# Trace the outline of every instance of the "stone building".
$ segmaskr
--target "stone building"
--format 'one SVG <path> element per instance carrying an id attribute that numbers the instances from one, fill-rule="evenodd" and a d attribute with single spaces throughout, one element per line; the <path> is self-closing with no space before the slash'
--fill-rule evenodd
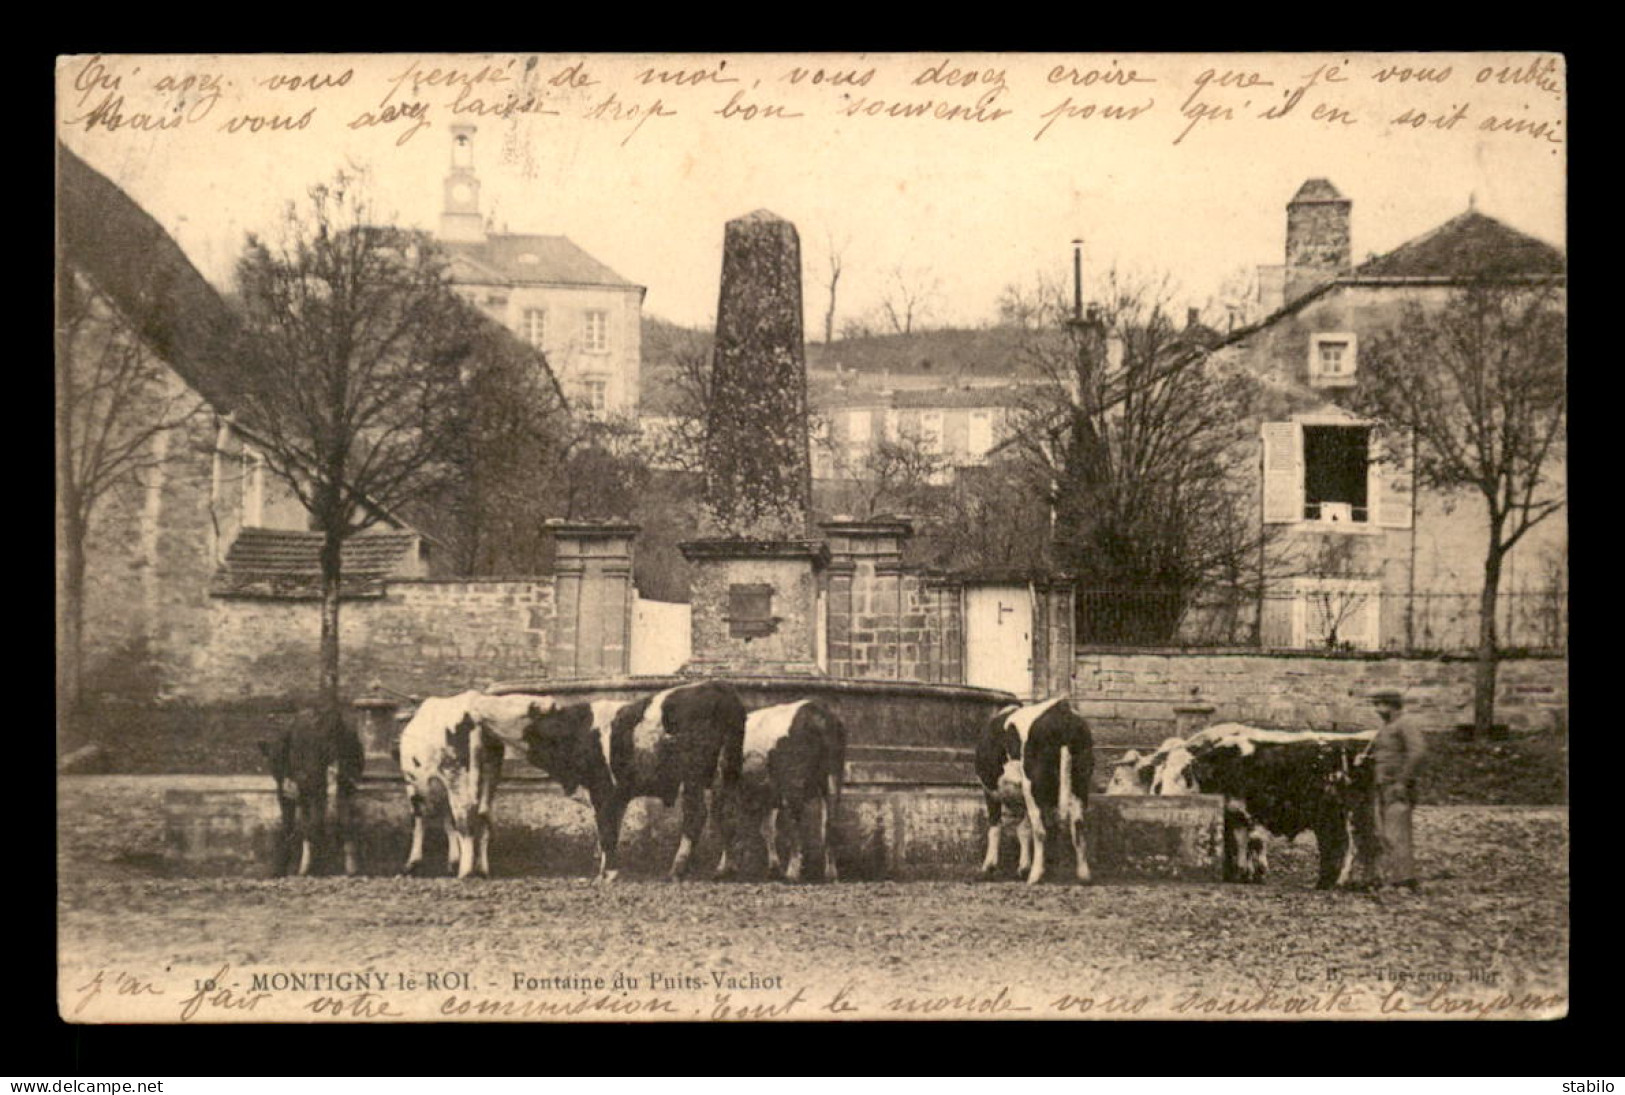
<path id="1" fill-rule="evenodd" d="M 134 474 L 124 475 L 94 510 L 86 537 L 82 645 L 89 689 L 163 697 L 252 691 L 250 677 L 265 668 L 251 658 L 221 673 L 246 625 L 255 648 L 267 648 L 256 605 L 285 617 L 277 687 L 300 677 L 314 683 L 317 611 L 312 601 L 318 596 L 320 535 L 289 488 L 265 467 L 252 427 L 234 416 L 230 371 L 238 319 L 163 228 L 111 181 L 59 145 L 58 200 L 59 283 L 88 302 L 105 331 L 150 362 L 155 380 L 144 396 L 174 409 L 175 427 L 151 435 Z M 346 597 L 379 597 L 384 580 L 421 578 L 433 572 L 432 543 L 387 512 L 373 530 L 353 538 L 343 549 Z M 65 443 L 59 387 L 59 460 Z M 119 419 L 91 413 L 88 424 Z M 83 357 L 58 369 L 86 368 Z M 59 347 L 59 352 L 84 354 L 85 347 Z M 59 540 L 59 578 L 66 546 Z"/>
<path id="2" fill-rule="evenodd" d="M 1395 324 L 1411 303 L 1438 309 L 1463 285 L 1485 277 L 1565 283 L 1564 253 L 1472 208 L 1388 253 L 1353 262 L 1352 204 L 1325 178 L 1306 181 L 1287 205 L 1285 264 L 1259 270 L 1267 318 L 1226 338 L 1213 361 L 1242 367 L 1261 380 L 1269 407 L 1259 424 L 1260 521 L 1278 534 L 1270 551 L 1291 559 L 1297 575 L 1271 579 L 1260 620 L 1261 643 L 1268 648 L 1321 646 L 1335 626 L 1339 643 L 1358 649 L 1459 649 L 1474 645 L 1487 535 L 1481 500 L 1474 492 L 1436 493 L 1414 490 L 1408 438 L 1385 437 L 1349 409 L 1362 382 L 1361 351 L 1371 336 Z M 1502 579 L 1504 644 L 1561 648 L 1565 600 L 1566 519 L 1561 512 L 1535 528 L 1513 551 Z M 1554 464 L 1552 477 L 1561 484 L 1564 469 Z"/>
<path id="3" fill-rule="evenodd" d="M 590 418 L 635 414 L 638 399 L 642 304 L 646 291 L 601 263 L 565 236 L 498 232 L 480 210 L 480 184 L 474 160 L 475 125 L 451 125 L 451 166 L 443 182 L 443 202 L 437 238 L 450 257 L 450 276 L 460 293 L 546 356 L 570 406 Z"/>

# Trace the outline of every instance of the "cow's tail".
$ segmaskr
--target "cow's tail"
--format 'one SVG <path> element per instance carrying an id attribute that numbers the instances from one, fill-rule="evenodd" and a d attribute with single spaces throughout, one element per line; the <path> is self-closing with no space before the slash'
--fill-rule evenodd
<path id="1" fill-rule="evenodd" d="M 826 726 L 825 735 L 827 746 L 828 762 L 825 793 L 829 808 L 832 812 L 838 806 L 844 782 L 846 757 L 846 735 L 844 725 L 832 715 L 826 715 Z"/>
<path id="2" fill-rule="evenodd" d="M 718 699 L 715 717 L 723 729 L 719 762 L 721 786 L 731 789 L 738 787 L 743 767 L 743 753 L 746 712 L 744 706 L 737 693 L 731 688 L 724 686 Z"/>

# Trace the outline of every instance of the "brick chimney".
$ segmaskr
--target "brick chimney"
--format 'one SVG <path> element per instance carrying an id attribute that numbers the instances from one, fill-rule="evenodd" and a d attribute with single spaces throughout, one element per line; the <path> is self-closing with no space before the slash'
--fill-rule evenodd
<path id="1" fill-rule="evenodd" d="M 1287 205 L 1284 300 L 1289 302 L 1350 269 L 1352 252 L 1350 227 L 1351 201 L 1343 197 L 1328 179 L 1307 179 Z"/>

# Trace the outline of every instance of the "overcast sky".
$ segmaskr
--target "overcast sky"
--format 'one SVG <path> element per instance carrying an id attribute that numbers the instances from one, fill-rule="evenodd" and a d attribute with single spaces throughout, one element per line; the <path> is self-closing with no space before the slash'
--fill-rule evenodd
<path id="1" fill-rule="evenodd" d="M 1556 245 L 1565 245 L 1566 119 L 1561 60 L 1534 55 L 1320 56 L 943 55 L 645 57 L 516 55 L 469 58 L 404 57 L 64 58 L 57 71 L 61 139 L 127 191 L 172 233 L 210 280 L 225 286 L 246 231 L 267 229 L 284 203 L 345 162 L 369 167 L 378 206 L 405 226 L 435 227 L 454 121 L 477 121 L 475 162 L 486 211 L 510 231 L 566 235 L 623 276 L 647 287 L 646 313 L 697 325 L 714 318 L 725 220 L 764 207 L 796 222 L 802 237 L 809 336 L 821 333 L 827 239 L 846 241 L 839 320 L 875 312 L 891 270 L 939 285 L 929 319 L 939 324 L 979 324 L 992 318 L 1001 288 L 1039 276 L 1070 277 L 1070 240 L 1081 237 L 1091 272 L 1112 264 L 1171 274 L 1184 289 L 1180 303 L 1204 304 L 1232 270 L 1282 261 L 1286 202 L 1307 177 L 1327 177 L 1352 201 L 1355 260 L 1390 249 L 1476 204 L 1480 210 Z M 1337 64 L 1344 83 L 1317 78 L 1288 117 L 1264 122 L 1257 112 L 1284 99 L 1323 64 Z M 529 101 L 557 114 L 452 115 L 458 93 L 487 105 Z M 793 67 L 876 70 L 863 85 L 793 82 Z M 1391 64 L 1453 69 L 1443 82 L 1373 78 Z M 255 132 L 239 115 L 304 117 L 303 129 Z M 275 79 L 321 72 L 336 81 L 349 69 L 344 85 L 314 90 Z M 1100 107 L 1153 104 L 1133 120 L 1101 118 Z M 896 103 L 932 104 L 925 117 L 886 117 Z M 1344 108 L 1354 123 L 1312 117 L 1316 106 Z M 412 102 L 420 113 L 365 125 Z M 1395 120 L 1419 108 L 1428 114 L 1420 129 Z M 1109 83 L 1132 68 L 1147 83 Z M 959 118 L 930 116 L 957 105 Z"/>

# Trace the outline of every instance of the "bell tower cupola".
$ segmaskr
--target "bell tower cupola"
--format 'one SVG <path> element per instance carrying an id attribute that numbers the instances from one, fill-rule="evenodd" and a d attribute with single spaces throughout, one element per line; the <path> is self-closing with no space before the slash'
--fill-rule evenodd
<path id="1" fill-rule="evenodd" d="M 479 205 L 479 181 L 474 172 L 473 159 L 473 143 L 476 127 L 469 124 L 455 124 L 450 127 L 451 139 L 451 167 L 445 178 L 439 236 L 442 240 L 481 243 L 485 241 L 485 227 Z"/>

